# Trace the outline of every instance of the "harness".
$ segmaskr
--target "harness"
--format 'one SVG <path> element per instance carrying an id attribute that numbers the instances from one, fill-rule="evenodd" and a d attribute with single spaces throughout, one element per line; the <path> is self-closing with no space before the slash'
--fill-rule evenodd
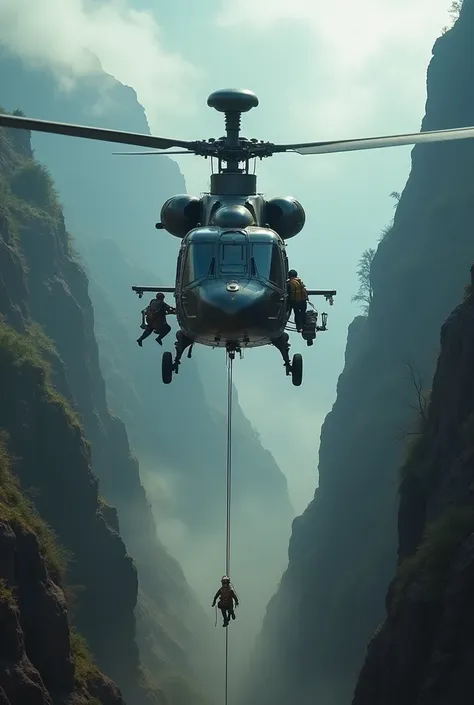
<path id="1" fill-rule="evenodd" d="M 233 602 L 232 593 L 232 586 L 224 586 L 220 588 L 220 589 L 219 609 L 220 608 L 232 607 Z"/>
<path id="2" fill-rule="evenodd" d="M 166 320 L 166 316 L 168 313 L 168 309 L 170 308 L 165 302 L 161 301 L 152 300 L 146 310 L 146 320 L 149 325 L 158 324 L 163 324 Z"/>

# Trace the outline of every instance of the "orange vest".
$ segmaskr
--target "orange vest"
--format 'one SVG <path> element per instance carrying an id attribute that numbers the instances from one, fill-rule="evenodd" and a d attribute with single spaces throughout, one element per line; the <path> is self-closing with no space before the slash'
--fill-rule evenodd
<path id="1" fill-rule="evenodd" d="M 297 302 L 301 302 L 307 300 L 307 293 L 306 288 L 304 284 L 301 279 L 297 278 L 293 278 L 289 280 L 289 283 L 291 291 L 290 296 L 290 301 Z"/>

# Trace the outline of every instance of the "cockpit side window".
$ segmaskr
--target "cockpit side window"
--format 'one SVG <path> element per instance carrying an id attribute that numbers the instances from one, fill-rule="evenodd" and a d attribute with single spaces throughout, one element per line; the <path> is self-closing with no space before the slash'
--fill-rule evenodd
<path id="1" fill-rule="evenodd" d="M 271 258 L 269 280 L 273 283 L 279 287 L 284 287 L 285 285 L 283 265 L 280 248 L 275 244 L 272 245 Z"/>
<path id="2" fill-rule="evenodd" d="M 182 283 L 184 287 L 190 284 L 197 280 L 214 274 L 215 264 L 215 252 L 213 243 L 201 243 L 190 243 L 184 255 L 184 263 L 182 273 Z"/>
<path id="3" fill-rule="evenodd" d="M 258 276 L 271 282 L 280 288 L 284 288 L 285 284 L 284 267 L 283 258 L 280 249 L 276 243 L 257 243 L 252 245 L 252 259 Z"/>

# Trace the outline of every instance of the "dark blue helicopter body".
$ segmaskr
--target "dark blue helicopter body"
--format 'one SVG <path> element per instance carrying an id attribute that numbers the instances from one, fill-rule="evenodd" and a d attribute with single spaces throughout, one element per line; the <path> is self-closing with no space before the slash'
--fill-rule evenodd
<path id="1" fill-rule="evenodd" d="M 194 229 L 183 239 L 177 266 L 175 293 L 178 322 L 183 333 L 194 342 L 213 347 L 257 347 L 269 344 L 283 334 L 289 318 L 286 286 L 288 263 L 284 244 L 278 234 L 268 228 L 250 227 L 239 229 L 230 229 L 217 226 L 207 226 Z"/>
<path id="2" fill-rule="evenodd" d="M 187 194 L 173 196 L 163 206 L 158 227 L 181 239 L 174 287 L 132 287 L 140 296 L 146 291 L 174 292 L 179 330 L 177 334 L 175 361 L 168 352 L 163 355 L 163 381 L 170 383 L 173 371 L 177 373 L 183 351 L 195 344 L 225 348 L 230 356 L 245 349 L 271 345 L 277 347 L 283 358 L 287 374 L 291 374 L 295 385 L 301 384 L 302 355 L 296 354 L 291 362 L 289 356 L 289 338 L 286 332 L 290 314 L 287 288 L 288 266 L 285 241 L 295 236 L 304 227 L 305 213 L 300 203 L 292 197 L 267 199 L 256 193 L 255 177 L 251 174 L 220 172 L 211 176 L 212 191 L 197 198 Z M 307 344 L 311 345 L 317 331 L 326 330 L 326 313 L 322 318 L 322 326 L 317 326 L 317 314 L 308 318 Z M 323 295 L 331 304 L 335 291 L 308 290 L 309 294 Z"/>

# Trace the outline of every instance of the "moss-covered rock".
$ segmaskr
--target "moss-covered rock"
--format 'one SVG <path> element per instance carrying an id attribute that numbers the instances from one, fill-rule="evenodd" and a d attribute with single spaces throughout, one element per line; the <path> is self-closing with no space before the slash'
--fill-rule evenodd
<path id="1" fill-rule="evenodd" d="M 57 541 L 52 531 L 41 518 L 32 503 L 21 490 L 18 479 L 14 476 L 4 434 L 0 444 L 0 623 L 2 627 L 0 643 L 0 694 L 5 705 L 15 705 L 19 703 L 57 704 L 62 703 L 91 703 L 95 701 L 98 705 L 125 705 L 120 692 L 96 667 L 82 637 L 70 626 L 63 584 L 67 566 L 67 553 Z"/>
<path id="2" fill-rule="evenodd" d="M 188 616 L 201 614 L 182 572 L 160 543 L 139 474 L 138 462 L 132 457 L 123 423 L 109 413 L 100 366 L 87 278 L 74 253 L 73 241 L 66 229 L 57 194 L 48 171 L 35 160 L 26 132 L 4 129 L 0 131 L 0 388 L 0 427 L 8 431 L 15 460 L 15 470 L 41 517 L 47 521 L 71 556 L 66 575 L 66 591 L 77 630 L 85 637 L 99 669 L 118 682 L 126 700 L 136 704 L 165 703 L 168 695 L 157 683 L 169 671 L 183 677 L 183 689 L 193 678 L 187 653 L 193 630 L 176 615 L 176 605 L 182 605 Z M 138 566 L 141 582 L 141 596 L 147 594 L 135 617 L 138 595 L 137 569 L 124 546 L 124 535 Z M 142 659 L 151 675 L 145 678 L 138 647 L 143 651 Z M 136 639 L 137 619 L 140 626 L 138 645 Z M 189 699 L 195 697 L 189 685 Z"/>

